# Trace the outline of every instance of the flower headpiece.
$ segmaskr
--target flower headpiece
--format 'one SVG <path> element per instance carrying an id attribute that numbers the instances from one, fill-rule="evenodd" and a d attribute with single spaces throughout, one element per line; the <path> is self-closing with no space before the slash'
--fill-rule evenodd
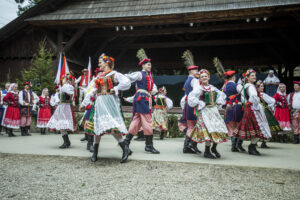
<path id="1" fill-rule="evenodd" d="M 210 72 L 206 69 L 201 69 L 199 72 L 200 75 L 204 73 L 208 73 L 206 74 L 210 75 Z"/>
<path id="2" fill-rule="evenodd" d="M 159 88 L 158 92 L 161 93 L 165 91 L 166 91 L 166 89 L 164 85 L 163 87 Z"/>
<path id="3" fill-rule="evenodd" d="M 112 64 L 110 63 L 114 62 L 115 59 L 112 57 L 107 56 L 105 53 L 102 53 L 99 58 L 100 59 L 102 59 L 105 63 Z"/>
<path id="4" fill-rule="evenodd" d="M 247 70 L 243 75 L 244 77 L 248 76 L 252 73 L 256 73 L 255 70 L 254 70 L 251 68 Z"/>
<path id="5" fill-rule="evenodd" d="M 259 79 L 256 83 L 256 86 L 257 88 L 261 86 L 262 84 L 263 86 L 263 82 L 260 80 Z"/>

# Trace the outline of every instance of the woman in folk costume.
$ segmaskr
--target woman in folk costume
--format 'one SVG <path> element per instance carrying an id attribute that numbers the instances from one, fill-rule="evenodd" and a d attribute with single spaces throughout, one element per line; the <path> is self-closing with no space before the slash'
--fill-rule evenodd
<path id="1" fill-rule="evenodd" d="M 218 144 L 226 142 L 226 135 L 228 131 L 223 119 L 220 114 L 218 110 L 217 105 L 224 105 L 226 102 L 226 95 L 215 87 L 209 84 L 210 77 L 210 73 L 205 68 L 200 71 L 200 83 L 194 84 L 192 92 L 188 96 L 188 102 L 189 106 L 193 107 L 197 113 L 197 122 L 194 129 L 189 136 L 192 140 L 198 143 L 205 142 L 205 148 L 204 157 L 213 159 L 216 158 L 220 158 L 221 156 L 216 148 Z M 211 143 L 213 144 L 211 148 Z"/>
<path id="2" fill-rule="evenodd" d="M 241 139 L 236 138 L 233 134 L 234 130 L 238 127 L 239 122 L 242 120 L 243 112 L 242 110 L 241 95 L 240 93 L 242 88 L 242 85 L 238 84 L 235 83 L 236 80 L 235 71 L 228 71 L 224 73 L 225 77 L 227 80 L 223 88 L 223 90 L 227 97 L 226 98 L 226 103 L 225 120 L 226 126 L 228 130 L 228 135 L 231 139 L 232 145 L 231 151 L 234 152 L 245 152 L 245 150 L 242 146 L 243 140 Z"/>
<path id="3" fill-rule="evenodd" d="M 280 82 L 280 81 L 274 74 L 274 70 L 270 70 L 268 75 L 264 81 L 262 82 L 265 84 L 266 88 L 266 92 L 269 96 L 273 97 L 275 94 L 277 90 L 278 86 L 278 85 Z"/>
<path id="4" fill-rule="evenodd" d="M 183 153 L 201 153 L 201 152 L 197 147 L 197 142 L 194 141 L 189 138 L 190 134 L 194 128 L 197 122 L 197 117 L 194 112 L 194 108 L 190 106 L 189 105 L 187 101 L 189 93 L 193 90 L 193 86 L 194 84 L 198 84 L 199 80 L 198 81 L 199 76 L 198 71 L 198 66 L 195 66 L 194 62 L 194 58 L 191 51 L 187 50 L 183 53 L 182 58 L 187 69 L 189 73 L 189 75 L 186 81 L 185 82 L 184 87 L 185 95 L 181 101 L 181 104 L 184 106 L 182 115 L 179 121 L 178 120 L 178 125 L 179 129 L 185 133 L 186 137 L 184 142 Z"/>
<path id="5" fill-rule="evenodd" d="M 13 137 L 15 136 L 13 133 L 13 129 L 18 129 L 20 126 L 20 120 L 21 118 L 19 106 L 19 102 L 18 97 L 19 99 L 18 89 L 18 85 L 15 83 L 11 83 L 8 92 L 2 100 L 8 104 L 8 106 L 5 113 L 3 121 L 3 126 L 7 127 L 8 129 L 8 135 L 9 137 Z"/>
<path id="6" fill-rule="evenodd" d="M 161 132 L 160 139 L 163 139 L 164 137 L 164 133 L 168 131 L 168 121 L 167 110 L 171 109 L 173 107 L 173 103 L 171 99 L 166 96 L 167 92 L 166 88 L 164 86 L 160 88 L 159 87 L 158 93 L 155 97 L 154 95 L 154 103 L 155 103 L 154 107 L 154 111 L 152 115 L 153 128 Z"/>
<path id="7" fill-rule="evenodd" d="M 247 83 L 243 86 L 242 93 L 242 100 L 245 105 L 244 112 L 242 120 L 239 124 L 237 129 L 234 131 L 233 135 L 241 139 L 251 139 L 251 143 L 248 147 L 248 153 L 252 155 L 260 155 L 256 148 L 256 145 L 259 139 L 267 139 L 271 137 L 271 133 L 266 116 L 264 112 L 263 108 L 260 103 L 260 99 L 257 92 L 255 85 L 256 79 L 256 73 L 253 69 L 249 69 L 246 73 L 243 74 L 244 80 Z"/>
<path id="8" fill-rule="evenodd" d="M 268 123 L 272 134 L 276 134 L 282 130 L 279 124 L 274 115 L 272 110 L 274 110 L 275 100 L 274 98 L 263 92 L 264 90 L 264 85 L 262 81 L 260 79 L 256 84 L 257 89 L 259 98 L 260 98 L 261 104 L 263 106 Z M 261 145 L 261 148 L 270 148 L 266 145 L 266 141 L 264 139 Z"/>
<path id="9" fill-rule="evenodd" d="M 50 103 L 49 92 L 47 88 L 44 88 L 42 92 L 42 94 L 39 98 L 39 108 L 38 112 L 37 127 L 41 129 L 41 134 L 46 134 L 46 131 L 47 125 L 51 117 L 51 108 Z"/>
<path id="10" fill-rule="evenodd" d="M 70 147 L 71 143 L 68 136 L 68 133 L 71 133 L 76 132 L 76 121 L 73 107 L 72 103 L 72 99 L 74 94 L 74 83 L 73 79 L 71 75 L 66 75 L 65 79 L 63 81 L 63 85 L 60 90 L 60 94 L 56 96 L 55 97 L 55 103 L 59 103 L 54 113 L 50 119 L 47 125 L 48 129 L 56 131 L 57 130 L 61 132 L 64 143 L 59 147 L 62 148 L 66 148 Z"/>
<path id="11" fill-rule="evenodd" d="M 287 136 L 286 131 L 290 131 L 291 130 L 290 117 L 290 112 L 288 106 L 288 100 L 286 92 L 286 86 L 284 83 L 280 83 L 276 94 L 272 97 L 274 98 L 276 102 L 275 107 L 275 113 L 274 115 L 283 130 L 283 131 L 278 133 L 279 138 L 281 143 L 287 143 Z"/>
<path id="12" fill-rule="evenodd" d="M 288 95 L 288 103 L 291 110 L 291 120 L 294 136 L 294 144 L 299 144 L 300 126 L 300 81 L 294 81 L 294 92 Z"/>
<path id="13" fill-rule="evenodd" d="M 7 105 L 8 104 L 4 103 L 3 99 L 7 93 L 10 86 L 10 83 L 9 82 L 5 84 L 5 89 L 1 90 L 0 93 L 0 136 L 1 134 L 3 125 L 3 121 L 7 107 Z M 6 134 L 8 134 L 8 130 L 9 129 L 5 128 L 6 130 Z"/>
<path id="14" fill-rule="evenodd" d="M 93 163 L 97 161 L 99 145 L 101 138 L 104 134 L 112 134 L 118 142 L 123 151 L 123 155 L 120 163 L 124 162 L 125 148 L 125 143 L 122 136 L 128 134 L 128 132 L 124 122 L 122 114 L 120 101 L 118 95 L 120 91 L 128 90 L 130 87 L 130 81 L 127 77 L 120 73 L 114 70 L 114 59 L 104 54 L 99 57 L 99 66 L 104 72 L 98 75 L 89 85 L 87 91 L 88 91 L 84 100 L 82 103 L 82 107 L 86 107 L 90 102 L 90 99 L 94 94 L 96 98 L 94 108 L 91 112 L 89 120 L 91 127 L 87 126 L 88 129 L 90 129 L 89 133 L 94 135 L 94 152 L 91 159 Z"/>

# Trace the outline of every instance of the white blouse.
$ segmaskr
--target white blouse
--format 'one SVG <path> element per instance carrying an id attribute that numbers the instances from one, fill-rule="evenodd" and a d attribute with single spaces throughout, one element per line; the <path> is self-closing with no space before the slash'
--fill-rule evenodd
<path id="1" fill-rule="evenodd" d="M 300 92 L 295 92 L 293 98 L 292 104 L 292 108 L 295 109 L 300 110 Z M 292 94 L 289 94 L 288 97 L 288 102 L 290 105 L 290 95 Z"/>
<path id="2" fill-rule="evenodd" d="M 206 104 L 205 103 L 204 101 L 200 100 L 200 96 L 205 92 L 204 88 L 199 83 L 198 85 L 194 85 L 192 92 L 188 95 L 188 102 L 189 106 L 193 107 L 198 106 L 198 110 L 200 110 L 204 108 Z M 224 105 L 226 102 L 226 94 L 222 92 L 212 85 L 210 85 L 206 88 L 208 89 L 209 87 L 211 91 L 215 91 L 217 93 L 217 97 L 216 102 L 218 104 Z"/>
<path id="3" fill-rule="evenodd" d="M 166 106 L 167 110 L 171 110 L 169 109 L 173 108 L 173 101 L 169 98 L 163 95 L 159 94 L 155 96 L 155 101 L 159 100 L 157 99 L 159 98 L 166 99 L 166 103 L 167 105 Z"/>

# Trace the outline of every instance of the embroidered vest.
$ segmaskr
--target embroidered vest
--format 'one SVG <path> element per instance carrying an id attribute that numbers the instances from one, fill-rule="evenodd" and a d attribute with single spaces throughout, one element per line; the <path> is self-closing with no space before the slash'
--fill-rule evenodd
<path id="1" fill-rule="evenodd" d="M 81 75 L 80 86 L 82 86 L 83 82 L 84 81 L 85 81 L 85 85 L 88 86 L 88 76 L 86 75 L 87 76 Z"/>
<path id="2" fill-rule="evenodd" d="M 113 74 L 110 76 L 102 77 L 98 78 L 95 82 L 97 89 L 97 95 L 106 95 L 110 94 L 111 90 L 116 86 L 116 84 L 114 80 L 114 74 Z"/>
<path id="3" fill-rule="evenodd" d="M 31 90 L 29 91 L 30 95 L 30 103 L 28 100 L 28 91 L 27 93 L 24 89 L 22 92 L 23 92 L 23 100 L 25 103 L 29 103 L 31 106 L 33 103 L 33 95 Z"/>
<path id="4" fill-rule="evenodd" d="M 217 93 L 215 91 L 207 92 L 206 91 L 200 96 L 200 100 L 204 101 L 206 105 L 210 106 L 214 106 L 216 103 Z"/>
<path id="5" fill-rule="evenodd" d="M 60 94 L 60 102 L 63 103 L 72 103 L 72 95 L 68 95 L 67 93 L 63 92 L 61 93 Z"/>

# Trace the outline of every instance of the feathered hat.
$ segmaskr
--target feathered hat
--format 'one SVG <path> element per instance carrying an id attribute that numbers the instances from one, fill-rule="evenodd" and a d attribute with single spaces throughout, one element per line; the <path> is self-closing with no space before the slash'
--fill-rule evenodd
<path id="1" fill-rule="evenodd" d="M 194 58 L 192 52 L 190 50 L 186 50 L 186 52 L 185 50 L 182 56 L 182 58 L 184 62 L 184 64 L 188 70 L 198 69 L 199 67 L 194 64 Z"/>
<path id="2" fill-rule="evenodd" d="M 147 57 L 147 56 L 144 49 L 142 48 L 137 51 L 137 55 L 136 55 L 139 60 L 140 61 L 138 65 L 142 66 L 142 65 L 147 63 L 152 61 L 151 60 L 151 59 Z"/>
<path id="3" fill-rule="evenodd" d="M 225 74 L 225 71 L 223 66 L 222 63 L 218 57 L 215 57 L 213 60 L 214 65 L 217 71 L 217 75 L 222 79 Z"/>

